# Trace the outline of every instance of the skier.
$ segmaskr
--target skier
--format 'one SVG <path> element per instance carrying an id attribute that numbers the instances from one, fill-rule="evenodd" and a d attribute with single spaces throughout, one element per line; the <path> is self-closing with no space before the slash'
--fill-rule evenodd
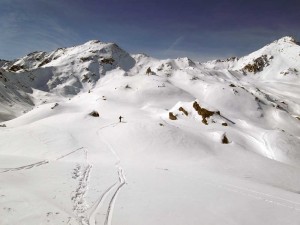
<path id="1" fill-rule="evenodd" d="M 120 116 L 119 117 L 119 122 L 122 122 L 122 118 L 124 117 Z"/>

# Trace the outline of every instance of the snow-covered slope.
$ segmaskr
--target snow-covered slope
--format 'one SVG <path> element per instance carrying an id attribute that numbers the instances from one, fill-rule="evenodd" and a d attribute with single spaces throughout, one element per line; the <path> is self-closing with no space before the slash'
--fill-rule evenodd
<path id="1" fill-rule="evenodd" d="M 91 41 L 79 46 L 60 49 L 49 53 L 35 52 L 20 59 L 1 63 L 0 97 L 0 225 L 22 224 L 79 224 L 84 225 L 107 224 L 155 224 L 160 225 L 173 224 L 273 224 L 300 224 L 300 94 L 299 89 L 300 47 L 295 40 L 289 37 L 285 37 L 245 57 L 199 63 L 186 58 L 159 60 L 143 54 L 130 55 L 115 44 Z M 119 116 L 123 117 L 119 123 Z"/>

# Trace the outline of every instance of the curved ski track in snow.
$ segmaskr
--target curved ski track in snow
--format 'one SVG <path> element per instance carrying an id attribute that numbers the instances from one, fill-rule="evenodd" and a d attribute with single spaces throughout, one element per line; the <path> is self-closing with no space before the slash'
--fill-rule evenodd
<path id="1" fill-rule="evenodd" d="M 96 131 L 97 135 L 101 138 L 102 142 L 105 144 L 116 159 L 116 161 L 115 165 L 118 169 L 118 180 L 120 180 L 109 187 L 109 188 L 104 191 L 100 197 L 94 204 L 91 208 L 91 211 L 89 216 L 88 217 L 88 225 L 96 225 L 96 216 L 97 214 L 100 210 L 102 205 L 104 205 L 104 202 L 106 198 L 111 192 L 114 188 L 116 188 L 108 204 L 104 225 L 110 225 L 111 223 L 114 206 L 117 196 L 121 189 L 126 183 L 126 179 L 125 177 L 123 168 L 120 165 L 121 161 L 118 155 L 111 145 L 107 141 L 103 140 L 99 134 L 99 131 L 106 128 L 110 127 L 114 127 L 120 123 L 113 123 L 107 125 L 100 128 Z"/>
<path id="2" fill-rule="evenodd" d="M 117 182 L 112 185 L 103 192 L 101 196 L 94 204 L 91 208 L 91 212 L 88 221 L 89 221 L 88 225 L 96 225 L 96 216 L 97 214 L 100 210 L 102 205 L 104 205 L 104 202 L 107 196 L 111 193 L 114 188 L 116 188 L 116 189 L 113 193 L 112 197 L 111 197 L 106 211 L 104 225 L 110 225 L 111 223 L 114 205 L 118 194 L 122 187 L 126 184 L 126 180 L 123 169 L 119 166 L 118 174 L 119 182 Z"/>
<path id="3" fill-rule="evenodd" d="M 126 183 L 126 179 L 124 175 L 123 169 L 120 166 L 119 168 L 118 174 L 119 178 L 119 181 L 120 183 L 117 189 L 111 199 L 109 203 L 108 210 L 107 208 L 106 218 L 104 224 L 105 225 L 111 225 L 112 216 L 113 212 L 113 208 L 118 194 L 120 190 Z"/>
<path id="4" fill-rule="evenodd" d="M 105 190 L 100 197 L 94 204 L 91 208 L 91 212 L 89 216 L 89 225 L 96 225 L 96 218 L 95 220 L 96 215 L 100 209 L 102 205 L 104 200 L 105 200 L 107 196 L 113 188 L 117 186 L 117 182 L 115 183 Z"/>

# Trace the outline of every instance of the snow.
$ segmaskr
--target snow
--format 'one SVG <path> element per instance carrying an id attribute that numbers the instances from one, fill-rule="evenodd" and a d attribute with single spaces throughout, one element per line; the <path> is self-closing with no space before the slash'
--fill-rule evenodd
<path id="1" fill-rule="evenodd" d="M 160 225 L 173 224 L 246 224 L 298 225 L 300 220 L 300 119 L 299 67 L 300 47 L 293 38 L 285 37 L 245 57 L 199 63 L 186 58 L 160 60 L 141 54 L 131 56 L 115 44 L 91 41 L 79 46 L 59 49 L 50 53 L 36 52 L 14 61 L 2 63 L 0 83 L 0 125 L 6 124 L 0 127 L 0 225 L 63 224 L 81 225 L 112 224 L 155 224 Z M 268 63 L 260 71 L 254 72 L 245 71 L 244 66 L 267 54 Z M 195 101 L 203 108 L 213 112 L 205 124 L 193 105 Z M 16 71 L 9 70 L 13 65 L 24 66 Z M 229 144 L 221 144 L 225 134 L 229 140 Z M 89 115 L 94 110 L 100 114 L 98 118 Z M 177 120 L 169 120 L 170 111 L 176 116 Z M 186 110 L 187 115 L 179 110 L 180 106 Z M 146 71 L 150 66 L 152 73 L 147 75 Z M 125 118 L 119 122 L 119 115 Z"/>

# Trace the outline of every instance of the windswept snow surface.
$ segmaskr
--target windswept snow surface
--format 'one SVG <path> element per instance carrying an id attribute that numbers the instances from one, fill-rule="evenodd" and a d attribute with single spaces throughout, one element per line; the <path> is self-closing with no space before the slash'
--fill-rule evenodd
<path id="1" fill-rule="evenodd" d="M 197 224 L 224 225 L 267 225 L 299 225 L 300 215 L 300 47 L 292 37 L 285 37 L 245 57 L 211 61 L 206 63 L 194 62 L 187 58 L 160 60 L 141 54 L 131 56 L 115 44 L 92 41 L 70 48 L 62 48 L 49 53 L 35 52 L 11 62 L 1 61 L 0 80 L 0 225 L 38 225 L 42 224 L 95 225 L 193 225 Z M 99 117 L 88 115 L 93 111 L 98 111 Z M 226 136 L 230 143 L 222 144 Z M 145 73 L 150 66 L 151 72 Z M 124 117 L 119 123 L 119 116 Z"/>

